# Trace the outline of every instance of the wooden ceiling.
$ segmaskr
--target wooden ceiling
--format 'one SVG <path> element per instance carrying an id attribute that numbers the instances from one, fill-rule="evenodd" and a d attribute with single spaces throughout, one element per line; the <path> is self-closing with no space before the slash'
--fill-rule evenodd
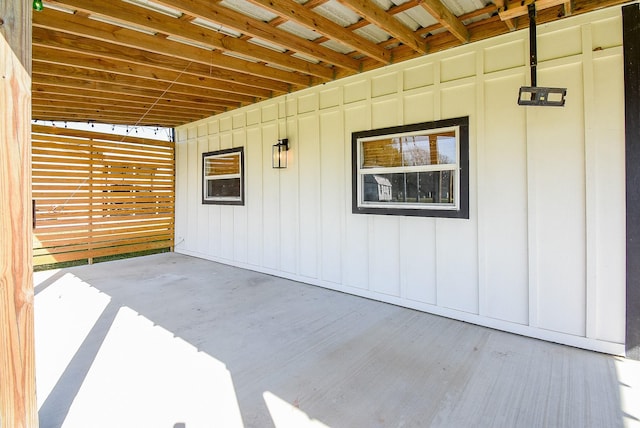
<path id="1" fill-rule="evenodd" d="M 505 33 L 528 26 L 527 4 L 532 1 L 484 0 L 309 0 L 302 4 L 292 0 L 53 0 L 44 2 L 44 11 L 33 13 L 33 119 L 52 121 L 73 121 L 145 126 L 173 127 L 283 94 L 383 66 Z M 625 2 L 620 0 L 536 0 L 539 24 Z"/>

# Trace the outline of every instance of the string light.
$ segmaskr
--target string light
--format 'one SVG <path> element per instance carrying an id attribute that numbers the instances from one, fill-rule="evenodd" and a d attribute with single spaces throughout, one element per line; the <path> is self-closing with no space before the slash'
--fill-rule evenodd
<path id="1" fill-rule="evenodd" d="M 33 9 L 36 11 L 42 11 L 44 8 L 42 0 L 34 0 L 33 3 Z"/>

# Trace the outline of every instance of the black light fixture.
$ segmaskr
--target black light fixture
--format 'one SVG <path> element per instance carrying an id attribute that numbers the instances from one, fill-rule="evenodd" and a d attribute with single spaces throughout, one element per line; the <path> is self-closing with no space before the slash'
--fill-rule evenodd
<path id="1" fill-rule="evenodd" d="M 42 11 L 44 8 L 42 0 L 34 0 L 32 6 L 35 11 Z"/>
<path id="2" fill-rule="evenodd" d="M 272 168 L 287 168 L 287 153 L 289 149 L 288 138 L 278 140 L 278 143 L 272 146 Z"/>
<path id="3" fill-rule="evenodd" d="M 530 57 L 531 79 L 531 86 L 527 86 L 521 87 L 519 91 L 518 104 L 526 106 L 564 106 L 567 88 L 537 87 L 537 57 L 536 24 L 536 9 L 535 2 L 528 5 L 529 27 Z"/>

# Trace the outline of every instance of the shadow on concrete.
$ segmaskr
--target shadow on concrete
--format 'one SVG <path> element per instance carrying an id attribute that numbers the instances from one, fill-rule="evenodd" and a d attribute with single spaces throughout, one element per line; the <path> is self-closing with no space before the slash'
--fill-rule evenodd
<path id="1" fill-rule="evenodd" d="M 231 376 L 244 427 L 278 426 L 277 416 L 264 398 L 268 392 L 289 405 L 291 415 L 296 416 L 296 409 L 310 421 L 336 427 L 413 426 L 622 426 L 625 415 L 620 406 L 619 386 L 613 357 L 531 339 L 278 278 L 173 253 L 166 253 L 146 257 L 64 269 L 111 297 L 111 301 L 40 409 L 42 427 L 60 427 L 120 307 L 127 307 L 225 365 Z M 175 423 L 173 428 L 185 428 L 188 418 L 185 423 Z"/>

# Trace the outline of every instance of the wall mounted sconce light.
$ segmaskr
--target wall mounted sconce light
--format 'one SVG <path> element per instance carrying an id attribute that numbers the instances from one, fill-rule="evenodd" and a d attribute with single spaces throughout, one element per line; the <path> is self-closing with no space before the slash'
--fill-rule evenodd
<path id="1" fill-rule="evenodd" d="M 273 145 L 272 150 L 272 168 L 287 168 L 287 153 L 289 149 L 288 139 L 284 139 L 280 139 L 277 144 Z"/>

